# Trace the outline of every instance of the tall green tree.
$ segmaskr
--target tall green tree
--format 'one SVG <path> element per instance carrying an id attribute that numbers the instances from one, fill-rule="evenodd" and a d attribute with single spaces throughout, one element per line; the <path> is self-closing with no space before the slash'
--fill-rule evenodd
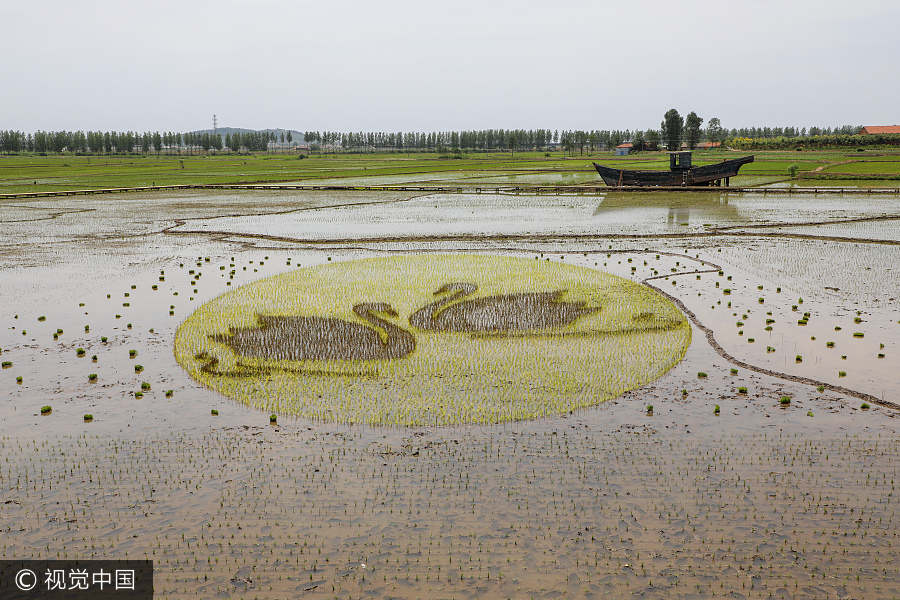
<path id="1" fill-rule="evenodd" d="M 638 152 L 644 150 L 645 142 L 644 134 L 640 129 L 634 132 L 632 139 L 632 152 Z"/>
<path id="2" fill-rule="evenodd" d="M 685 122 L 685 140 L 690 150 L 692 150 L 696 147 L 700 139 L 701 131 L 701 127 L 703 120 L 693 111 L 687 115 Z"/>
<path id="3" fill-rule="evenodd" d="M 665 113 L 662 125 L 664 132 L 664 137 L 668 151 L 675 151 L 679 150 L 684 126 L 684 120 L 676 109 L 672 108 Z"/>
<path id="4" fill-rule="evenodd" d="M 706 131 L 706 136 L 709 141 L 714 142 L 720 142 L 724 140 L 724 131 L 721 125 L 720 119 L 717 117 L 713 117 L 708 121 L 708 125 Z"/>

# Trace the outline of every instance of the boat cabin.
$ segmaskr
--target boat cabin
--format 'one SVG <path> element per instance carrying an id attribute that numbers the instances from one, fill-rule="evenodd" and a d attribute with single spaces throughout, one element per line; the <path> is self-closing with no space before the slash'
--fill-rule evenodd
<path id="1" fill-rule="evenodd" d="M 670 171 L 681 171 L 690 169 L 692 165 L 692 153 L 689 151 L 670 152 Z"/>

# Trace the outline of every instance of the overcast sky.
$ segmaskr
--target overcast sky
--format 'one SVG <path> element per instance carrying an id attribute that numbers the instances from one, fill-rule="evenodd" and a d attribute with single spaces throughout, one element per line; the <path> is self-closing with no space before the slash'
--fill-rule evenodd
<path id="1" fill-rule="evenodd" d="M 666 109 L 694 110 L 706 119 L 717 115 L 727 127 L 759 124 L 782 125 L 900 124 L 900 1 L 777 0 L 590 1 L 420 0 L 314 1 L 260 0 L 199 2 L 190 0 L 43 0 L 0 2 L 0 129 L 86 129 L 189 130 L 210 127 L 213 112 L 224 126 L 343 130 L 421 130 L 479 128 L 567 128 L 596 129 L 657 127 Z"/>

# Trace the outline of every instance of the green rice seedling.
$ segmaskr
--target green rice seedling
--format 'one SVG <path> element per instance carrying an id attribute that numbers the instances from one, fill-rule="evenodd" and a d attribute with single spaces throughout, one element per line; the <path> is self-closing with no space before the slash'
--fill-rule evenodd
<path id="1" fill-rule="evenodd" d="M 835 346 L 835 342 L 833 341 L 827 341 L 826 343 L 826 347 L 831 348 L 832 348 Z"/>
<path id="2" fill-rule="evenodd" d="M 21 385 L 23 382 L 23 377 L 21 376 L 17 376 L 16 379 L 16 383 Z"/>
<path id="3" fill-rule="evenodd" d="M 867 402 L 863 402 L 860 407 L 863 410 L 867 410 L 871 407 L 870 406 Z"/>
<path id="4" fill-rule="evenodd" d="M 754 343 L 756 339 L 751 337 L 747 339 L 748 343 Z"/>
<path id="5" fill-rule="evenodd" d="M 846 376 L 846 372 L 844 371 L 839 371 L 838 374 L 839 377 L 844 377 Z"/>
<path id="6" fill-rule="evenodd" d="M 782 406 L 786 406 L 790 404 L 792 399 L 788 396 L 782 396 L 779 401 Z"/>
<path id="7" fill-rule="evenodd" d="M 701 371 L 697 373 L 698 378 L 705 378 L 707 377 L 707 373 Z"/>
<path id="8" fill-rule="evenodd" d="M 173 397 L 174 393 L 174 391 L 172 390 L 167 390 L 165 393 L 165 397 L 168 398 L 169 398 Z"/>
<path id="9" fill-rule="evenodd" d="M 40 322 L 46 321 L 46 316 L 42 315 L 37 318 L 37 320 Z"/>
<path id="10" fill-rule="evenodd" d="M 737 388 L 737 392 L 740 394 L 746 394 L 749 392 L 748 391 L 747 387 L 741 386 Z"/>
<path id="11" fill-rule="evenodd" d="M 86 353 L 86 351 L 82 348 L 80 347 L 76 349 L 76 355 L 79 357 L 84 357 Z"/>
<path id="12" fill-rule="evenodd" d="M 49 405 L 45 405 L 40 408 L 40 414 L 43 415 L 47 415 L 51 413 L 53 408 Z"/>
<path id="13" fill-rule="evenodd" d="M 853 335 L 853 337 L 861 338 L 864 337 L 864 333 L 862 332 L 854 332 Z"/>
<path id="14" fill-rule="evenodd" d="M 653 405 L 647 405 L 646 408 L 646 413 L 648 416 L 652 416 L 654 411 L 652 410 L 654 409 Z"/>
<path id="15" fill-rule="evenodd" d="M 681 391 L 682 397 L 686 397 L 688 395 L 688 391 L 686 389 L 682 389 Z"/>
<path id="16" fill-rule="evenodd" d="M 730 372 L 732 375 L 736 375 L 738 373 L 738 369 L 736 368 L 732 368 L 731 367 Z"/>
<path id="17" fill-rule="evenodd" d="M 797 363 L 801 363 L 803 359 L 802 357 L 803 356 L 798 354 L 797 356 L 796 354 L 795 361 Z"/>
<path id="18" fill-rule="evenodd" d="M 269 412 L 329 421 L 391 425 L 494 423 L 568 413 L 574 408 L 594 405 L 648 379 L 644 362 L 662 351 L 661 373 L 682 356 L 689 325 L 679 311 L 656 293 L 626 280 L 590 269 L 505 257 L 469 255 L 409 255 L 347 262 L 294 270 L 236 289 L 200 307 L 177 330 L 175 346 L 176 358 L 195 379 L 243 403 Z M 360 322 L 355 306 L 376 296 L 390 302 L 397 316 L 384 318 L 393 324 L 391 336 L 413 334 L 415 349 L 401 358 L 338 362 L 301 357 L 311 374 L 271 377 L 259 369 L 272 363 L 261 357 L 270 343 L 273 350 L 286 342 L 273 337 L 260 337 L 259 350 L 235 350 L 233 332 L 258 330 L 259 297 L 273 298 L 266 311 L 277 315 L 321 315 L 338 324 Z M 499 343 L 492 339 L 474 339 L 470 334 L 433 332 L 409 324 L 409 316 L 450 295 L 435 297 L 435 291 L 449 282 L 468 280 L 478 285 L 477 297 L 559 289 L 568 289 L 564 303 L 586 301 L 590 306 L 614 289 L 616 301 L 608 304 L 609 313 L 602 311 L 583 316 L 569 327 L 573 333 L 626 330 L 627 336 L 569 336 L 556 340 L 524 335 Z M 473 359 L 484 351 L 491 353 L 491 373 L 500 370 L 512 383 L 498 389 L 488 384 L 482 362 Z M 634 346 L 638 351 L 624 362 L 583 361 L 598 346 L 609 348 L 602 356 L 623 357 L 621 350 Z M 549 355 L 567 367 L 549 375 L 543 367 Z M 615 389 L 584 389 L 583 381 L 611 381 Z M 341 374 L 352 375 L 361 370 L 367 374 L 348 388 Z M 398 397 L 393 381 L 408 381 L 407 392 Z M 302 342 L 288 347 L 302 348 Z"/>
<path id="19" fill-rule="evenodd" d="M 143 397 L 143 393 L 140 391 L 135 391 L 134 394 L 135 399 L 142 399 Z"/>
<path id="20" fill-rule="evenodd" d="M 816 389 L 820 393 L 825 391 L 825 386 L 823 385 L 818 385 Z"/>
<path id="21" fill-rule="evenodd" d="M 12 367 L 14 362 L 10 361 L 2 361 L 2 365 L 1 363 L 0 365 L 3 369 L 7 369 Z"/>
<path id="22" fill-rule="evenodd" d="M 141 390 L 143 391 L 147 391 L 151 389 L 151 385 L 147 382 L 142 382 L 141 385 Z"/>
<path id="23" fill-rule="evenodd" d="M 96 382 L 98 380 L 98 376 L 96 373 L 92 373 L 88 375 L 88 381 L 94 383 L 92 382 Z"/>
<path id="24" fill-rule="evenodd" d="M 835 326 L 834 329 L 836 331 L 840 331 L 842 328 L 839 326 Z"/>
<path id="25" fill-rule="evenodd" d="M 134 358 L 138 355 L 137 350 L 132 349 L 130 350 L 129 351 L 129 358 L 133 359 Z"/>
<path id="26" fill-rule="evenodd" d="M 106 336 L 102 336 L 101 338 L 101 342 L 105 344 L 106 343 L 108 342 L 108 337 Z"/>
<path id="27" fill-rule="evenodd" d="M 83 419 L 84 422 L 92 422 L 93 420 L 93 415 L 89 413 L 88 414 L 84 414 Z"/>
<path id="28" fill-rule="evenodd" d="M 269 419 L 270 424 L 276 424 L 277 422 L 277 415 L 275 414 L 270 414 Z"/>
<path id="29" fill-rule="evenodd" d="M 137 364 L 134 367 L 134 369 L 135 373 L 139 373 L 143 371 L 144 369 L 143 365 Z"/>
<path id="30" fill-rule="evenodd" d="M 811 417 L 815 416 L 813 414 L 813 410 L 808 410 L 806 414 L 806 416 Z"/>
<path id="31" fill-rule="evenodd" d="M 881 359 L 885 358 L 885 353 L 878 353 L 877 356 L 878 359 Z"/>
<path id="32" fill-rule="evenodd" d="M 85 333 L 88 333 L 90 331 L 90 327 L 89 325 L 85 325 L 84 328 Z"/>
<path id="33" fill-rule="evenodd" d="M 773 347 L 769 346 L 768 345 L 766 349 L 767 353 L 773 353 L 777 350 Z"/>
<path id="34" fill-rule="evenodd" d="M 720 406 L 717 404 L 716 404 L 713 411 L 715 416 L 720 414 Z"/>
<path id="35" fill-rule="evenodd" d="M 219 415 L 219 411 L 216 409 L 211 409 L 211 415 L 213 416 L 217 416 Z"/>

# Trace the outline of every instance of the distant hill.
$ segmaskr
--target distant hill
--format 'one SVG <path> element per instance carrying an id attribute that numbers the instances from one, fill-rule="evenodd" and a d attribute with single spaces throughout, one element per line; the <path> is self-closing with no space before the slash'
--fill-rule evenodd
<path id="1" fill-rule="evenodd" d="M 282 129 L 278 128 L 273 128 L 257 130 L 244 128 L 228 127 L 218 127 L 217 130 L 219 134 L 223 136 L 238 133 L 263 132 L 273 132 L 280 138 L 281 133 L 287 134 L 289 131 L 292 135 L 292 143 L 296 144 L 304 142 L 304 137 L 302 132 L 295 130 Z M 201 134 L 206 133 L 214 133 L 210 127 L 209 129 L 196 130 L 188 133 L 197 133 Z"/>

